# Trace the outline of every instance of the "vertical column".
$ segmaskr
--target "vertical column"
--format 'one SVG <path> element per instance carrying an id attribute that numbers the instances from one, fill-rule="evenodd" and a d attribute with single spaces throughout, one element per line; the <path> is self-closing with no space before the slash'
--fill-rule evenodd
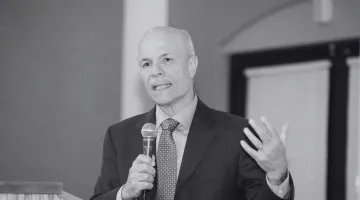
<path id="1" fill-rule="evenodd" d="M 360 106 L 359 77 L 360 79 L 359 70 L 359 65 L 358 58 L 353 57 L 346 60 L 349 67 L 349 84 L 348 107 L 348 124 L 347 145 L 347 149 L 346 180 L 346 200 L 354 200 L 358 199 L 357 194 L 359 187 L 359 173 L 359 169 L 360 165 L 358 164 L 360 161 L 359 157 L 360 155 L 360 127 L 359 123 L 360 117 L 359 115 L 360 111 Z"/>
<path id="2" fill-rule="evenodd" d="M 358 109 L 358 115 L 357 113 L 358 119 L 357 125 L 358 131 L 357 129 L 358 137 L 358 146 L 357 153 L 358 163 L 357 168 L 358 166 L 357 174 L 355 182 L 357 198 L 357 200 L 360 200 L 360 157 L 359 159 L 360 155 L 360 88 L 358 84 L 358 91 L 357 89 L 358 94 L 358 103 L 357 101 Z M 355 66 L 357 66 L 358 74 L 358 83 L 360 83 L 360 55 L 357 59 L 353 59 L 355 60 L 352 65 Z M 352 63 L 348 64 L 351 65 L 351 64 Z"/>
<path id="3" fill-rule="evenodd" d="M 358 107 L 358 138 L 358 152 L 360 156 L 360 86 L 358 89 L 358 96 L 359 100 Z M 357 192 L 357 199 L 360 200 L 360 159 L 358 159 L 358 172 L 356 180 Z M 360 55 L 358 59 L 358 65 L 360 69 Z M 360 77 L 360 70 L 359 68 L 358 73 L 359 79 Z"/>
<path id="4" fill-rule="evenodd" d="M 121 79 L 120 106 L 120 120 L 142 113 L 150 109 L 154 105 L 146 93 L 145 89 L 142 85 L 139 73 L 140 68 L 137 63 L 137 48 L 139 40 L 146 30 L 155 26 L 164 26 L 168 25 L 168 0 L 124 0 L 124 24 L 123 45 Z"/>

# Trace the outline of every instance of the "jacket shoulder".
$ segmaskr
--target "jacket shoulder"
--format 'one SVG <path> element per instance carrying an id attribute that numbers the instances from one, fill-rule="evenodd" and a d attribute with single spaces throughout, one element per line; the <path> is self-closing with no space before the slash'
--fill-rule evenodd
<path id="1" fill-rule="evenodd" d="M 218 125 L 222 127 L 234 128 L 238 129 L 240 128 L 242 129 L 248 126 L 248 120 L 243 117 L 232 114 L 228 112 L 221 111 L 210 108 L 212 113 L 212 115 L 216 125 Z"/>
<path id="2" fill-rule="evenodd" d="M 226 112 L 213 109 L 211 109 L 211 113 L 213 120 L 213 131 L 215 131 L 218 137 L 224 139 L 222 140 L 227 141 L 227 143 L 228 147 L 232 146 L 236 149 L 238 149 L 239 145 L 239 141 L 245 139 L 246 137 L 243 131 L 245 127 L 249 127 L 248 120 L 243 117 L 239 116 Z"/>

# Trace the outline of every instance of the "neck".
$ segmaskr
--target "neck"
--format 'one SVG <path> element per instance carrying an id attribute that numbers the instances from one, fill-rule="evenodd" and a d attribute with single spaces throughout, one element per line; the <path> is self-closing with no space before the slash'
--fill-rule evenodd
<path id="1" fill-rule="evenodd" d="M 188 105 L 193 99 L 195 95 L 193 91 L 190 92 L 184 96 L 174 100 L 174 101 L 169 103 L 169 104 L 159 105 L 162 111 L 170 117 L 172 117 L 178 113 Z"/>

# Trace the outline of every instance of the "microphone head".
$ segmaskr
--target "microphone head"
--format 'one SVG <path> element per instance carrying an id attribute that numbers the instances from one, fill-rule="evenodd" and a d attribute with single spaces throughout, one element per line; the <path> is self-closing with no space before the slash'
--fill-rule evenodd
<path id="1" fill-rule="evenodd" d="M 143 137 L 152 137 L 156 138 L 158 133 L 158 131 L 155 125 L 151 123 L 148 123 L 144 124 L 144 125 L 141 130 L 141 133 Z"/>

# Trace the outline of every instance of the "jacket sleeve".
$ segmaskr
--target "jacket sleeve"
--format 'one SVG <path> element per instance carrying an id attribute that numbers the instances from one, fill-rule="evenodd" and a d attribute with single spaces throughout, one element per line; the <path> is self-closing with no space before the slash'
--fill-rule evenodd
<path id="1" fill-rule="evenodd" d="M 119 182 L 119 176 L 117 159 L 116 152 L 113 141 L 111 135 L 111 127 L 109 127 L 106 133 L 103 146 L 102 165 L 101 169 L 101 173 L 96 183 L 93 196 L 89 200 L 115 200 L 118 192 L 121 186 Z"/>

